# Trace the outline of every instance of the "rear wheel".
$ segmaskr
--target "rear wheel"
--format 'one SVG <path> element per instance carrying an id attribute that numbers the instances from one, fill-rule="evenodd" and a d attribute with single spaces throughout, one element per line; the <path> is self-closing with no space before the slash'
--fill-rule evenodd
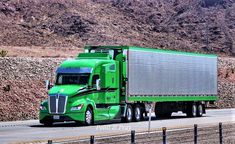
<path id="1" fill-rule="evenodd" d="M 136 105 L 134 109 L 134 121 L 138 122 L 139 121 L 142 119 L 143 115 L 143 113 L 140 105 Z"/>
<path id="2" fill-rule="evenodd" d="M 133 113 L 132 106 L 131 105 L 127 105 L 126 112 L 126 114 L 124 118 L 124 122 L 131 122 L 132 121 Z"/>
<path id="3" fill-rule="evenodd" d="M 187 110 L 187 116 L 190 117 L 196 117 L 197 115 L 197 106 L 194 102 L 193 104 L 188 105 Z"/>
<path id="4" fill-rule="evenodd" d="M 197 107 L 197 116 L 200 117 L 203 115 L 203 108 L 202 104 L 198 104 Z"/>
<path id="5" fill-rule="evenodd" d="M 88 107 L 85 113 L 85 125 L 92 125 L 93 123 L 93 114 L 92 110 Z"/>

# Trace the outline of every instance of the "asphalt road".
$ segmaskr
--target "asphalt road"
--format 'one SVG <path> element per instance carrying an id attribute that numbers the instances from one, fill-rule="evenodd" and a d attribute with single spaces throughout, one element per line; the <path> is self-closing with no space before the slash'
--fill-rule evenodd
<path id="1" fill-rule="evenodd" d="M 29 143 L 36 142 L 34 143 L 41 142 L 47 142 L 47 140 L 59 141 L 63 140 L 78 139 L 87 138 L 91 135 L 99 136 L 103 136 L 119 134 L 124 133 L 130 133 L 131 130 L 136 130 L 137 132 L 146 131 L 148 130 L 148 120 L 140 122 L 124 123 L 109 123 L 91 126 L 79 126 L 74 123 L 60 123 L 56 124 L 52 127 L 45 127 L 38 122 L 38 120 L 19 121 L 11 122 L 0 122 L 0 143 L 20 143 L 29 142 Z M 200 127 L 217 124 L 220 122 L 225 123 L 235 123 L 235 109 L 221 109 L 219 110 L 207 110 L 207 114 L 202 117 L 196 118 L 186 118 L 185 114 L 179 113 L 173 113 L 172 118 L 166 119 L 156 119 L 153 114 L 151 124 L 151 130 L 159 130 L 163 127 L 167 127 L 168 130 L 175 129 L 180 129 L 192 127 L 195 123 Z"/>

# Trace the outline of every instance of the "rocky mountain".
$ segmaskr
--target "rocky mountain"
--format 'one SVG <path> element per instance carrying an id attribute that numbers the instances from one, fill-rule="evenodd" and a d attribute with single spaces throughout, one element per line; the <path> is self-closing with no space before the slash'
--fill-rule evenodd
<path id="1" fill-rule="evenodd" d="M 216 53 L 222 55 L 235 55 L 235 0 L 141 0 L 16 0 L 0 0 L 0 45 L 3 46 L 38 47 L 73 47 L 80 48 L 84 45 L 135 45 L 139 46 L 178 50 L 211 53 Z"/>
<path id="2" fill-rule="evenodd" d="M 216 108 L 235 108 L 235 59 L 226 57 L 235 55 L 235 0 L 128 0 L 0 0 L 0 50 L 7 50 L 9 58 L 0 58 L 0 121 L 32 119 L 38 118 L 38 108 L 41 101 L 47 98 L 47 93 L 44 87 L 44 80 L 53 78 L 56 67 L 65 59 L 63 58 L 54 59 L 56 57 L 74 57 L 81 49 L 85 45 L 132 45 L 157 48 L 219 54 L 218 65 L 218 92 L 219 100 L 215 103 Z"/>

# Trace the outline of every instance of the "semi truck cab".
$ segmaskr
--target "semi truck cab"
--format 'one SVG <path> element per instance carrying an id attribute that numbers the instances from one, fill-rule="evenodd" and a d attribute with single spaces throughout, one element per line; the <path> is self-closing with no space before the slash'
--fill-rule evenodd
<path id="1" fill-rule="evenodd" d="M 42 102 L 40 108 L 40 123 L 47 125 L 52 125 L 53 122 L 66 121 L 75 121 L 79 123 L 83 122 L 87 125 L 93 124 L 95 120 L 96 121 L 111 120 L 116 118 L 120 120 L 121 106 L 121 101 L 124 99 L 121 95 L 122 81 L 124 76 L 120 74 L 121 66 L 120 61 L 123 62 L 123 58 L 122 49 L 115 48 L 111 49 L 99 47 L 85 47 L 85 53 L 80 53 L 76 59 L 64 61 L 58 68 L 56 71 L 56 78 L 55 83 L 53 87 L 49 89 L 48 95 L 48 99 Z"/>

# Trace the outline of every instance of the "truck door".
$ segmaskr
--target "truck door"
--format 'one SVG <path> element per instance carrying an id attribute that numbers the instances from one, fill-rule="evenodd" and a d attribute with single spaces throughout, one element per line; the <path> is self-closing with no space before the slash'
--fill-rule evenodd
<path id="1" fill-rule="evenodd" d="M 118 74 L 119 74 L 117 65 L 115 64 L 117 63 L 109 63 L 111 64 L 106 64 L 101 67 L 100 75 L 94 75 L 92 79 L 92 84 L 95 84 L 96 79 L 100 79 L 100 90 L 96 92 L 95 96 L 96 106 L 96 112 L 95 119 L 98 120 L 106 120 L 111 119 L 115 116 L 116 116 L 119 111 L 119 104 L 118 106 L 119 100 L 119 81 Z"/>
<path id="2" fill-rule="evenodd" d="M 94 98 L 96 105 L 96 109 L 95 120 L 109 120 L 109 109 L 108 105 L 105 104 L 105 92 L 102 90 L 98 90 L 100 91 L 96 91 L 94 94 Z M 92 87 L 95 87 L 96 85 L 96 80 L 101 78 L 100 77 L 99 75 L 94 75 L 92 78 Z"/>
<path id="3" fill-rule="evenodd" d="M 119 77 L 118 79 L 119 74 L 118 67 L 117 68 L 117 63 L 110 63 L 112 64 L 107 64 L 103 66 L 102 67 L 101 74 L 102 72 L 101 79 L 101 87 L 104 89 L 105 93 L 105 102 L 106 104 L 110 104 L 119 103 Z"/>

